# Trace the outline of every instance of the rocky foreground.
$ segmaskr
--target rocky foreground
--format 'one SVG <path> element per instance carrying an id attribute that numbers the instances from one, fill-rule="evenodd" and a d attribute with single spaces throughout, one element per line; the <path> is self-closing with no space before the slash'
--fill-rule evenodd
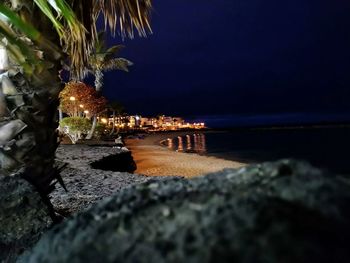
<path id="1" fill-rule="evenodd" d="M 0 262 L 14 262 L 16 257 L 24 251 L 35 244 L 52 223 L 52 221 L 48 214 L 46 206 L 39 195 L 29 183 L 19 176 L 5 176 L 0 174 Z"/>
<path id="2" fill-rule="evenodd" d="M 131 155 L 126 149 L 111 147 L 80 145 L 61 145 L 57 151 L 57 163 L 67 165 L 61 174 L 68 192 L 58 185 L 51 195 L 51 201 L 58 212 L 67 217 L 77 212 L 82 211 L 94 203 L 112 195 L 124 188 L 134 184 L 138 184 L 150 180 L 150 178 L 125 172 L 118 172 L 115 170 L 128 171 L 136 170 Z M 19 176 L 6 176 L 0 175 L 0 262 L 14 262 L 18 254 L 31 247 L 50 226 L 52 221 L 47 212 L 46 206 L 43 202 L 40 196 L 30 184 Z M 110 170 L 102 170 L 105 168 Z"/>
<path id="3" fill-rule="evenodd" d="M 111 197 L 57 226 L 42 237 L 33 250 L 21 258 L 21 262 L 185 262 L 338 262 L 350 262 L 350 212 L 348 208 L 350 201 L 350 181 L 345 177 L 327 174 L 304 163 L 286 160 L 274 163 L 265 163 L 235 170 L 229 170 L 189 180 L 181 179 L 153 180 L 121 190 Z"/>
<path id="4" fill-rule="evenodd" d="M 69 215 L 85 209 L 97 201 L 110 196 L 130 185 L 148 181 L 151 178 L 141 175 L 131 174 L 133 163 L 131 155 L 125 148 L 81 145 L 60 145 L 56 153 L 57 161 L 68 164 L 66 168 L 60 173 L 68 191 L 66 192 L 63 188 L 58 186 L 55 191 L 51 194 L 51 199 L 54 206 L 58 211 L 64 215 Z M 119 172 L 116 170 L 128 171 L 130 172 Z"/>

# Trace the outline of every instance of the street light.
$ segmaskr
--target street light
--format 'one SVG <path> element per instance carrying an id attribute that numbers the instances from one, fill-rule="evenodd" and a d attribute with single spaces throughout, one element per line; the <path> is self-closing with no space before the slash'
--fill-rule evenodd
<path id="1" fill-rule="evenodd" d="M 73 96 L 72 96 L 69 98 L 71 102 L 72 101 L 74 104 L 74 108 L 73 117 L 77 117 L 78 113 L 77 115 L 76 102 L 76 98 Z"/>

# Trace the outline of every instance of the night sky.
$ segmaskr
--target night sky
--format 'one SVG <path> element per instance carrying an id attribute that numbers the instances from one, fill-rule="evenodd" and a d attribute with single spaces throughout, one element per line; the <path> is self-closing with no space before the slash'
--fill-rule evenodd
<path id="1" fill-rule="evenodd" d="M 155 0 L 152 24 L 154 34 L 148 37 L 124 41 L 126 48 L 120 55 L 131 60 L 135 63 L 130 72 L 111 72 L 106 74 L 105 81 L 104 94 L 108 99 L 121 101 L 130 113 L 149 115 L 165 114 L 180 115 L 190 118 L 223 119 L 239 123 L 275 123 L 329 121 L 345 121 L 350 119 L 350 2 L 345 0 Z M 110 44 L 121 43 L 120 39 L 109 40 Z"/>

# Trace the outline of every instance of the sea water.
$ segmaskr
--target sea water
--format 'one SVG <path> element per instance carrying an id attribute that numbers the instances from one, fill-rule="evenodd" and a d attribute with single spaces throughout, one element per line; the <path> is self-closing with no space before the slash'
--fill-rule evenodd
<path id="1" fill-rule="evenodd" d="M 248 163 L 254 163 L 266 161 L 273 161 L 278 159 L 291 158 L 305 160 L 316 166 L 335 172 L 342 173 L 350 173 L 350 127 L 327 127 L 325 128 L 296 128 L 274 129 L 245 129 L 226 131 L 216 131 L 188 133 L 187 135 L 167 139 L 165 144 L 169 149 L 181 152 L 195 153 L 203 155 L 208 155 Z"/>

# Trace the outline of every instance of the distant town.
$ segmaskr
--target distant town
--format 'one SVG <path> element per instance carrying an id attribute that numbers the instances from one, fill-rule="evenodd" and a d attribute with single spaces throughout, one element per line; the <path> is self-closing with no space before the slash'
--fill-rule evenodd
<path id="1" fill-rule="evenodd" d="M 101 118 L 101 122 L 110 126 L 114 126 L 120 129 L 136 129 L 148 131 L 172 131 L 189 129 L 193 129 L 197 130 L 206 128 L 205 123 L 191 123 L 187 122 L 181 117 L 175 117 L 162 115 L 157 117 L 143 117 L 139 115 L 133 115 L 129 116 L 118 116 L 114 118 L 113 117 L 107 118 Z"/>

